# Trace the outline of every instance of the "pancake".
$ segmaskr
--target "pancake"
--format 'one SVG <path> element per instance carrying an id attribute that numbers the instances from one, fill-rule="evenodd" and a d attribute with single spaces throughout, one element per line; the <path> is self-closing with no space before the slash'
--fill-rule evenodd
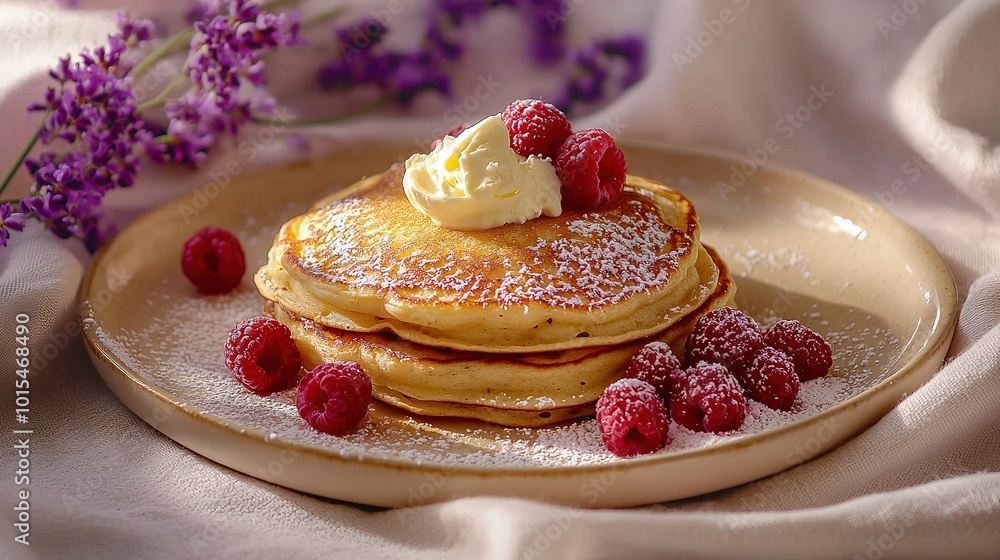
<path id="1" fill-rule="evenodd" d="M 512 353 L 495 353 L 460 351 L 425 345 L 406 340 L 392 332 L 353 332 L 323 325 L 274 302 L 267 302 L 265 311 L 289 327 L 302 353 L 303 365 L 308 368 L 324 362 L 346 360 L 359 362 L 372 379 L 374 396 L 383 401 L 421 415 L 472 418 L 512 427 L 537 427 L 593 413 L 593 405 L 606 386 L 619 378 L 629 360 L 643 345 L 654 340 L 666 341 L 681 357 L 685 338 L 699 317 L 713 309 L 732 303 L 736 287 L 724 264 L 709 248 L 707 252 L 720 274 L 700 306 L 669 327 L 651 336 L 617 345 L 579 348 L 563 351 Z"/>
<path id="2" fill-rule="evenodd" d="M 496 353 L 542 352 L 622 344 L 656 335 L 700 307 L 713 291 L 719 272 L 716 264 L 701 247 L 699 222 L 693 205 L 682 195 L 658 183 L 630 175 L 626 190 L 611 206 L 590 212 L 566 210 L 560 217 L 545 217 L 483 231 L 460 231 L 438 227 L 409 204 L 401 186 L 402 165 L 395 165 L 385 173 L 360 182 L 319 202 L 311 212 L 288 221 L 281 229 L 269 253 L 268 263 L 254 276 L 260 294 L 296 315 L 306 317 L 321 325 L 361 333 L 391 332 L 407 341 L 455 350 Z"/>

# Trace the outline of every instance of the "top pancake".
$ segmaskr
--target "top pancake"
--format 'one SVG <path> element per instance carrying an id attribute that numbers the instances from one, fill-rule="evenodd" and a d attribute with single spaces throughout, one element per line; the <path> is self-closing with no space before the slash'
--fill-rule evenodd
<path id="1" fill-rule="evenodd" d="M 488 352 L 546 351 L 621 343 L 642 338 L 665 329 L 707 298 L 719 273 L 700 245 L 698 217 L 688 199 L 666 187 L 638 177 L 629 177 L 627 190 L 609 207 L 585 213 L 566 209 L 560 217 L 544 217 L 483 231 L 460 231 L 439 227 L 409 204 L 401 187 L 402 166 L 397 164 L 381 175 L 364 180 L 317 203 L 313 210 L 284 224 L 276 238 L 267 263 L 254 278 L 264 297 L 320 324 L 357 332 L 393 331 L 403 339 L 439 347 Z"/>

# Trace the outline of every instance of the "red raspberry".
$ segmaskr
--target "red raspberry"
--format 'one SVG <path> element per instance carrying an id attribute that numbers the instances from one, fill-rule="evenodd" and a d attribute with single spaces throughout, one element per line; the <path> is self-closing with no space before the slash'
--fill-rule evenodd
<path id="1" fill-rule="evenodd" d="M 807 381 L 825 376 L 832 366 L 832 351 L 830 345 L 817 333 L 795 320 L 780 320 L 769 328 L 763 338 L 765 345 L 777 349 L 790 357 L 800 381 Z"/>
<path id="2" fill-rule="evenodd" d="M 655 452 L 666 443 L 669 425 L 669 414 L 653 387 L 647 383 L 636 379 L 626 378 L 617 381 L 606 388 L 596 405 L 596 418 L 603 441 L 608 450 L 621 457 L 625 457 Z"/>
<path id="3" fill-rule="evenodd" d="M 678 423 L 692 430 L 719 433 L 737 430 L 742 426 L 746 413 L 746 400 L 742 388 L 736 378 L 722 365 L 704 362 L 700 362 L 686 369 L 686 382 L 672 397 L 670 403 L 671 414 Z"/>
<path id="4" fill-rule="evenodd" d="M 664 404 L 669 403 L 671 394 L 677 390 L 684 378 L 684 375 L 680 361 L 674 354 L 668 344 L 659 341 L 655 341 L 645 345 L 641 350 L 632 357 L 626 368 L 624 377 L 638 379 L 652 385 Z"/>
<path id="5" fill-rule="evenodd" d="M 559 149 L 555 162 L 556 171 L 562 185 L 561 191 L 563 202 L 570 206 L 585 210 L 598 208 L 611 203 L 619 196 L 624 186 L 628 169 L 623 152 L 617 146 L 612 136 L 601 128 L 592 128 L 576 132 L 568 137 Z"/>
<path id="6" fill-rule="evenodd" d="M 790 410 L 799 389 L 799 379 L 796 374 L 792 361 L 783 352 L 766 346 L 758 354 L 749 369 L 743 374 L 741 379 L 744 387 L 750 397 L 773 409 L 782 410 Z"/>
<path id="7" fill-rule="evenodd" d="M 301 417 L 317 431 L 333 435 L 344 435 L 356 427 L 365 417 L 372 399 L 372 381 L 357 362 L 332 362 L 320 364 L 305 375 L 301 380 L 296 400 L 296 406 Z"/>
<path id="8" fill-rule="evenodd" d="M 714 310 L 699 318 L 687 339 L 685 346 L 686 360 L 689 365 L 702 361 L 721 364 L 738 377 L 748 368 L 757 354 L 764 345 L 763 338 L 759 326 L 754 319 L 745 313 L 731 306 L 726 306 Z"/>
<path id="9" fill-rule="evenodd" d="M 467 127 L 463 124 L 457 126 L 438 137 L 431 143 L 430 149 L 433 150 L 441 143 L 445 136 L 458 137 Z"/>
<path id="10" fill-rule="evenodd" d="M 512 102 L 502 112 L 501 117 L 507 128 L 510 138 L 510 146 L 515 152 L 524 157 L 531 155 L 555 160 L 560 147 L 573 130 L 566 116 L 554 106 L 536 99 L 523 99 Z"/>
<path id="11" fill-rule="evenodd" d="M 240 383 L 255 394 L 265 396 L 291 387 L 300 370 L 301 357 L 289 330 L 285 325 L 272 318 L 258 316 L 241 321 L 230 333 L 225 346 L 225 361 L 228 368 Z"/>
<path id="12" fill-rule="evenodd" d="M 181 262 L 182 273 L 193 283 L 200 293 L 207 295 L 221 294 L 231 291 L 239 285 L 246 268 L 245 257 L 239 241 L 232 233 L 220 228 L 206 227 L 196 233 L 186 241 L 182 249 Z"/>

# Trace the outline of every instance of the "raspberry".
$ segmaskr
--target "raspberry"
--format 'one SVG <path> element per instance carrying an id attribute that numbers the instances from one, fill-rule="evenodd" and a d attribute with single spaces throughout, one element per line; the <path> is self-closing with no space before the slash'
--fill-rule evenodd
<path id="1" fill-rule="evenodd" d="M 754 319 L 745 313 L 731 306 L 726 306 L 714 310 L 699 318 L 686 341 L 685 348 L 686 360 L 689 365 L 702 361 L 721 364 L 738 377 L 748 368 L 757 354 L 764 345 L 759 326 Z"/>
<path id="2" fill-rule="evenodd" d="M 668 344 L 659 341 L 655 341 L 647 344 L 637 353 L 632 357 L 626 368 L 624 377 L 638 379 L 651 385 L 665 404 L 669 402 L 671 394 L 677 390 L 684 377 L 680 361 L 674 354 Z"/>
<path id="3" fill-rule="evenodd" d="M 782 410 L 790 409 L 798 392 L 799 382 L 793 363 L 785 354 L 773 348 L 765 347 L 758 353 L 750 368 L 742 375 L 742 384 L 751 398 L 760 402 L 773 409 Z"/>
<path id="4" fill-rule="evenodd" d="M 465 124 L 461 124 L 446 132 L 440 136 L 435 139 L 431 144 L 430 149 L 433 150 L 438 146 L 445 136 L 457 137 L 467 128 Z"/>
<path id="5" fill-rule="evenodd" d="M 230 333 L 225 346 L 225 361 L 228 368 L 240 383 L 255 394 L 265 396 L 291 387 L 299 372 L 301 360 L 300 354 L 287 326 L 272 318 L 258 316 L 241 321 Z"/>
<path id="6" fill-rule="evenodd" d="M 246 268 L 245 257 L 239 241 L 232 233 L 220 228 L 206 227 L 196 233 L 186 241 L 182 249 L 181 262 L 182 273 L 193 283 L 200 293 L 207 295 L 221 294 L 231 291 L 239 285 Z"/>
<path id="7" fill-rule="evenodd" d="M 617 381 L 606 388 L 596 405 L 596 418 L 603 441 L 608 450 L 621 457 L 625 457 L 655 452 L 666 443 L 669 425 L 669 414 L 653 387 L 647 383 L 636 379 L 626 378 Z"/>
<path id="8" fill-rule="evenodd" d="M 333 362 L 320 364 L 310 371 L 302 378 L 296 399 L 296 406 L 301 417 L 312 427 L 318 431 L 333 435 L 344 435 L 356 427 L 365 417 L 372 399 L 372 381 L 357 362 Z"/>
<path id="9" fill-rule="evenodd" d="M 524 157 L 531 155 L 555 160 L 560 147 L 573 130 L 566 116 L 558 109 L 552 105 L 535 99 L 523 99 L 512 102 L 502 112 L 501 117 L 507 128 L 510 138 L 510 146 L 515 152 Z"/>
<path id="10" fill-rule="evenodd" d="M 737 430 L 742 426 L 746 413 L 746 400 L 742 388 L 736 378 L 722 365 L 704 362 L 699 362 L 686 370 L 686 383 L 682 384 L 681 389 L 672 396 L 670 403 L 671 414 L 678 423 L 692 430 L 719 433 Z"/>
<path id="11" fill-rule="evenodd" d="M 790 358 L 800 381 L 807 381 L 825 376 L 832 366 L 832 351 L 830 345 L 818 334 L 796 320 L 780 320 L 771 327 L 764 335 L 763 340 L 766 345 L 782 352 Z"/>
<path id="12" fill-rule="evenodd" d="M 598 208 L 612 202 L 619 196 L 625 184 L 627 169 L 624 153 L 618 148 L 612 136 L 601 128 L 592 128 L 576 132 L 568 137 L 559 149 L 555 162 L 556 171 L 562 185 L 561 190 L 563 202 L 570 206 L 585 210 Z"/>

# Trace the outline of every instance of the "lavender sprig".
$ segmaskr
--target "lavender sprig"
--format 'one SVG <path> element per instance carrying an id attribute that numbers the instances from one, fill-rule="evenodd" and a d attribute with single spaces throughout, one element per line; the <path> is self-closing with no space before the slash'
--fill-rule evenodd
<path id="1" fill-rule="evenodd" d="M 374 86 L 383 92 L 385 96 L 403 106 L 408 106 L 420 92 L 431 90 L 447 96 L 451 91 L 450 76 L 440 67 L 444 49 L 424 48 L 410 52 L 386 50 L 380 48 L 381 39 L 389 30 L 374 18 L 363 18 L 350 25 L 339 25 L 334 28 L 334 35 L 341 48 L 340 58 L 321 67 L 317 75 L 320 86 L 327 91 L 340 91 L 367 85 Z"/>
<path id="2" fill-rule="evenodd" d="M 246 0 L 234 0 L 227 2 L 209 0 L 196 3 L 198 9 L 189 11 L 188 16 L 201 18 L 194 22 L 195 31 L 190 44 L 190 55 L 183 70 L 192 85 L 186 94 L 164 105 L 168 121 L 164 135 L 160 136 L 147 152 L 154 161 L 177 161 L 196 167 L 205 160 L 208 148 L 214 144 L 220 135 L 227 133 L 236 135 L 253 113 L 271 114 L 275 100 L 263 90 L 264 80 L 262 54 L 280 47 L 300 44 L 300 24 L 295 13 L 274 14 L 263 12 L 260 6 Z M 255 93 L 248 100 L 238 95 L 244 83 L 252 85 Z"/>
<path id="3" fill-rule="evenodd" d="M 10 230 L 17 231 L 22 231 L 26 221 L 26 217 L 23 213 L 15 212 L 14 207 L 11 203 L 4 203 L 0 205 L 0 247 L 6 247 L 10 234 Z"/>
<path id="4" fill-rule="evenodd" d="M 27 198 L 0 206 L 0 246 L 6 246 L 11 231 L 20 231 L 27 219 L 35 219 L 60 238 L 79 238 L 92 253 L 115 231 L 101 226 L 99 209 L 105 195 L 112 190 L 132 186 L 141 168 L 141 156 L 148 153 L 156 161 L 181 161 L 194 165 L 204 160 L 205 153 L 222 132 L 237 133 L 253 111 L 268 113 L 275 101 L 262 91 L 246 100 L 240 92 L 244 83 L 258 90 L 264 83 L 262 52 L 298 43 L 298 20 L 294 13 L 271 14 L 250 0 L 201 0 L 198 4 L 207 16 L 190 31 L 181 32 L 137 64 L 129 51 L 150 41 L 154 32 L 151 21 L 117 15 L 118 32 L 108 37 L 108 45 L 84 51 L 75 59 L 65 56 L 49 74 L 56 84 L 47 88 L 43 102 L 32 104 L 27 111 L 44 113 L 43 122 L 0 185 L 3 192 L 21 162 L 33 179 Z M 185 39 L 191 46 L 182 76 L 190 84 L 187 92 L 172 100 L 167 97 L 182 80 L 176 80 L 157 97 L 139 106 L 132 87 L 133 77 L 170 53 Z M 144 119 L 143 112 L 164 105 L 168 119 L 166 127 Z M 61 151 L 48 150 L 29 158 L 35 143 L 47 146 L 65 145 Z M 274 0 L 272 6 L 289 0 Z"/>
<path id="5" fill-rule="evenodd" d="M 505 8 L 518 12 L 530 31 L 529 54 L 541 66 L 553 66 L 569 59 L 570 66 L 566 83 L 555 95 L 546 97 L 570 115 L 579 104 L 591 104 L 608 97 L 609 92 L 626 90 L 643 76 L 644 44 L 641 38 L 634 35 L 602 40 L 570 51 L 566 44 L 566 22 L 561 0 L 435 0 L 429 5 L 422 43 L 409 52 L 382 48 L 382 38 L 390 31 L 382 23 L 370 17 L 363 17 L 348 25 L 340 24 L 334 28 L 334 38 L 341 46 L 339 56 L 322 67 L 317 76 L 320 87 L 331 92 L 345 91 L 360 86 L 372 86 L 381 91 L 384 97 L 406 107 L 422 92 L 431 91 L 447 97 L 453 92 L 449 68 L 464 56 L 461 27 L 482 20 L 492 9 Z M 622 67 L 620 84 L 609 87 L 609 76 Z"/>
<path id="6" fill-rule="evenodd" d="M 578 104 L 588 104 L 597 102 L 607 97 L 609 86 L 608 81 L 614 70 L 623 65 L 620 81 L 615 91 L 624 91 L 641 79 L 644 74 L 644 43 L 639 36 L 631 35 L 615 39 L 603 39 L 575 50 L 572 54 L 573 66 L 569 76 L 561 91 L 548 101 L 570 115 Z"/>
<path id="7" fill-rule="evenodd" d="M 109 43 L 92 51 L 84 50 L 76 62 L 65 56 L 49 76 L 58 83 L 47 89 L 44 102 L 28 106 L 28 112 L 42 112 L 46 115 L 36 137 L 41 144 L 66 143 L 71 148 L 63 153 L 44 151 L 36 158 L 24 158 L 24 165 L 33 178 L 29 196 L 19 201 L 18 210 L 21 215 L 41 221 L 45 227 L 61 238 L 75 237 L 82 240 L 92 252 L 113 232 L 99 228 L 98 209 L 107 191 L 131 186 L 141 164 L 134 147 L 150 141 L 151 137 L 138 113 L 128 73 L 132 63 L 124 58 L 128 48 L 148 41 L 152 34 L 152 22 L 119 17 L 119 32 L 109 37 Z"/>
<path id="8" fill-rule="evenodd" d="M 511 0 L 434 0 L 428 7 L 423 42 L 412 50 L 389 50 L 381 47 L 381 40 L 389 31 L 382 23 L 370 17 L 364 17 L 348 25 L 339 25 L 334 28 L 334 39 L 341 45 L 340 56 L 321 67 L 317 76 L 320 86 L 327 91 L 342 91 L 361 86 L 373 86 L 382 92 L 384 98 L 404 107 L 409 106 L 422 92 L 435 92 L 446 97 L 452 95 L 452 83 L 448 67 L 463 57 L 464 49 L 458 30 L 468 23 L 480 20 L 489 10 L 504 5 L 512 5 Z"/>

